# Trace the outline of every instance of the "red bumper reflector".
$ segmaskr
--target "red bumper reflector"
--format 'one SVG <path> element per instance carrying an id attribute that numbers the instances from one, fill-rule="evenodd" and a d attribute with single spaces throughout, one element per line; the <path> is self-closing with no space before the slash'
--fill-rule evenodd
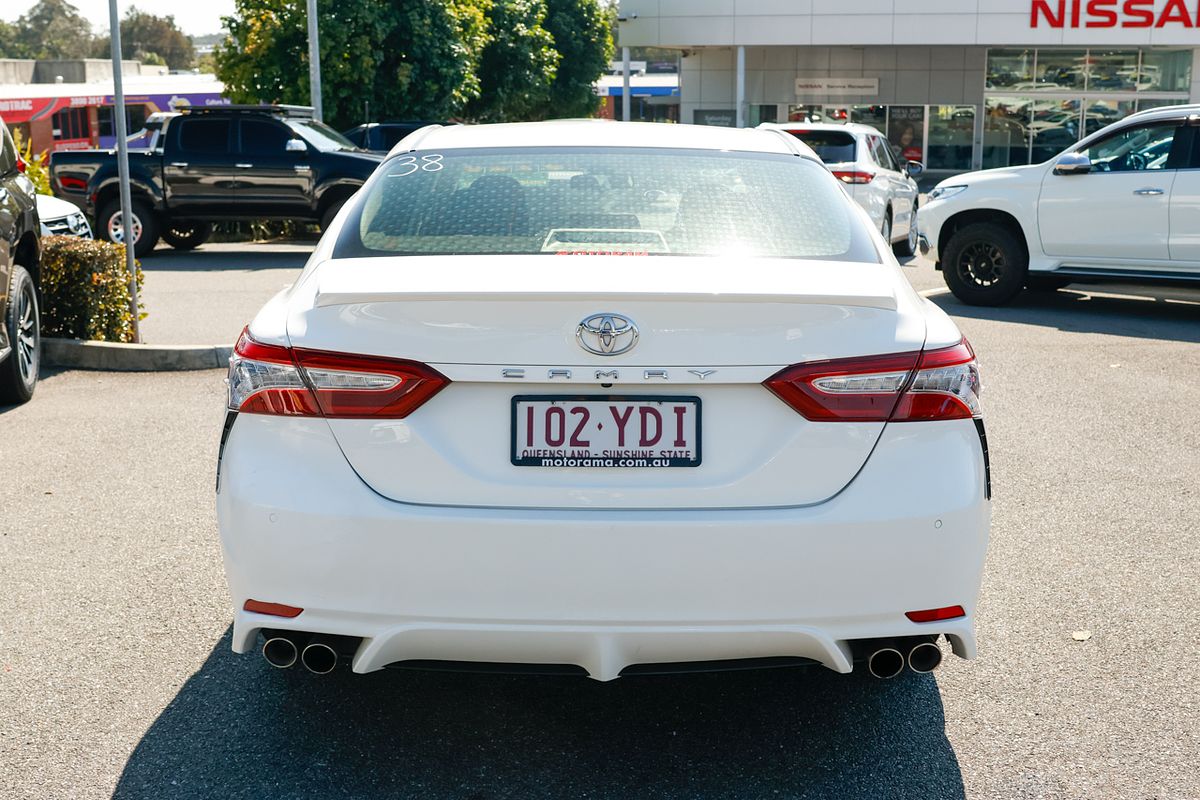
<path id="1" fill-rule="evenodd" d="M 921 623 L 952 619 L 963 617 L 966 615 L 963 607 L 959 605 L 933 609 L 906 612 L 906 617 L 914 622 Z"/>
<path id="2" fill-rule="evenodd" d="M 250 599 L 245 602 L 243 607 L 245 611 L 282 617 L 293 618 L 302 613 L 303 609 L 282 604 L 259 601 Z"/>

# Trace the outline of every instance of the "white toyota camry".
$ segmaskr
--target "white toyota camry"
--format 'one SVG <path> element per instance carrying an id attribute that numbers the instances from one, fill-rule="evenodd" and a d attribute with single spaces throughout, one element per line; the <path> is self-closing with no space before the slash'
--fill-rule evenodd
<path id="1" fill-rule="evenodd" d="M 573 672 L 604 680 L 637 673 L 810 661 L 847 674 L 858 664 L 882 678 L 938 666 L 940 636 L 964 659 L 975 655 L 974 614 L 990 522 L 990 484 L 975 355 L 947 315 L 913 291 L 875 227 L 803 142 L 777 131 L 579 121 L 424 128 L 402 141 L 326 232 L 296 284 L 270 301 L 242 334 L 230 363 L 228 405 L 218 468 L 218 510 L 227 574 L 235 606 L 233 650 L 260 649 L 272 665 L 328 672 L 344 659 L 359 673 L 390 667 L 480 667 Z"/>

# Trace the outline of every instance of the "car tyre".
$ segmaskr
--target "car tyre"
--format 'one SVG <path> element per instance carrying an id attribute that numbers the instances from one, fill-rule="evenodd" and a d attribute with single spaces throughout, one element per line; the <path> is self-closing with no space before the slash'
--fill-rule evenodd
<path id="1" fill-rule="evenodd" d="M 914 211 L 910 224 L 909 232 L 906 240 L 897 243 L 893 245 L 893 251 L 896 256 L 901 257 L 910 257 L 916 255 L 918 248 L 918 230 L 916 222 L 916 212 Z"/>
<path id="2" fill-rule="evenodd" d="M 22 266 L 14 266 L 10 282 L 7 308 L 2 322 L 12 349 L 8 355 L 0 364 L 0 405 L 25 403 L 32 398 L 37 382 L 40 363 L 40 320 L 37 299 L 37 292 L 29 273 Z"/>
<path id="3" fill-rule="evenodd" d="M 209 238 L 212 232 L 212 224 L 205 222 L 181 223 L 168 225 L 162 232 L 162 239 L 173 248 L 179 250 L 192 250 L 204 244 Z"/>
<path id="4" fill-rule="evenodd" d="M 1010 302 L 1025 286 L 1028 269 L 1028 258 L 1020 242 L 1008 229 L 991 223 L 976 223 L 962 228 L 952 235 L 943 253 L 942 268 L 946 284 L 958 299 L 970 305 L 997 306 Z"/>
<path id="5" fill-rule="evenodd" d="M 322 233 L 326 232 L 330 227 L 334 219 L 349 198 L 343 198 L 332 201 L 328 208 L 322 214 L 320 222 L 320 228 Z"/>
<path id="6" fill-rule="evenodd" d="M 144 201 L 134 200 L 132 204 L 134 235 L 134 255 L 140 259 L 151 252 L 157 243 L 160 235 L 158 221 L 152 209 Z M 120 243 L 123 235 L 121 225 L 121 206 L 118 198 L 108 202 L 101 208 L 97 221 L 100 237 L 110 242 Z"/>
<path id="7" fill-rule="evenodd" d="M 885 212 L 884 220 L 881 229 L 881 234 L 886 244 L 892 247 L 892 213 L 889 207 Z"/>

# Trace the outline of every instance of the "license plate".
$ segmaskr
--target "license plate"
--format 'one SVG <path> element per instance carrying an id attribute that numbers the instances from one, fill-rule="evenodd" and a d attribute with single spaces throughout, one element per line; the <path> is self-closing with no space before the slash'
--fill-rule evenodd
<path id="1" fill-rule="evenodd" d="M 528 395 L 512 397 L 512 438 L 511 463 L 517 466 L 540 467 L 622 467 L 645 468 L 694 467 L 701 463 L 700 438 L 700 399 L 696 397 L 638 396 L 561 396 Z"/>

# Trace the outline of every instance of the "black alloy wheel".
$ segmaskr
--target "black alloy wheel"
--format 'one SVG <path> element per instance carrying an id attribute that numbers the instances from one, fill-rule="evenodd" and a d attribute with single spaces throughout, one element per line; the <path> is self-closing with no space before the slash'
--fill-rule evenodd
<path id="1" fill-rule="evenodd" d="M 1024 287 L 1028 270 L 1028 258 L 1021 243 L 1007 228 L 990 223 L 976 223 L 960 229 L 952 235 L 942 254 L 943 275 L 947 285 L 958 299 L 970 305 L 996 306 L 1010 302 Z"/>
<path id="2" fill-rule="evenodd" d="M 36 288 L 29 274 L 23 267 L 14 266 L 10 286 L 9 301 L 3 321 L 11 350 L 6 358 L 0 362 L 0 404 L 17 404 L 27 402 L 32 396 L 38 380 L 40 363 L 40 322 Z"/>

